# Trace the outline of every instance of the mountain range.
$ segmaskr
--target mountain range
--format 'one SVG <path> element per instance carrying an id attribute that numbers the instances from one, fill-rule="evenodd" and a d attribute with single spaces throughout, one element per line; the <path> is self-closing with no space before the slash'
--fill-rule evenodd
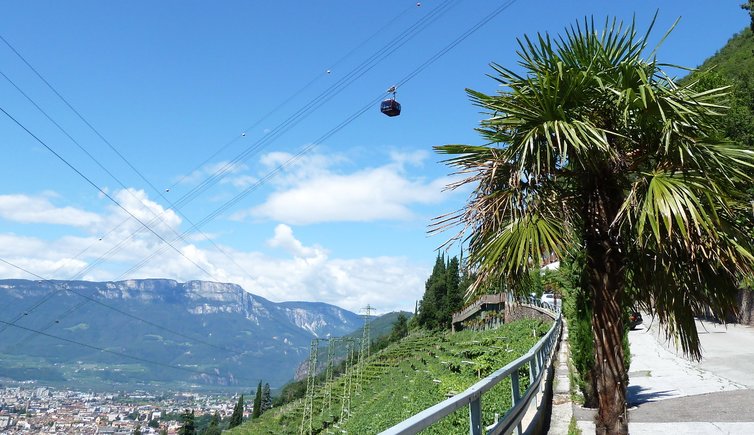
<path id="1" fill-rule="evenodd" d="M 179 282 L 166 279 L 145 279 L 109 282 L 0 280 L 0 379 L 19 381 L 32 380 L 53 384 L 116 388 L 145 388 L 188 387 L 212 389 L 254 387 L 260 379 L 276 388 L 293 378 L 297 367 L 308 356 L 311 339 L 345 335 L 360 329 L 365 321 L 359 315 L 329 304 L 312 302 L 288 302 L 276 303 L 255 295 L 234 284 L 199 281 Z"/>

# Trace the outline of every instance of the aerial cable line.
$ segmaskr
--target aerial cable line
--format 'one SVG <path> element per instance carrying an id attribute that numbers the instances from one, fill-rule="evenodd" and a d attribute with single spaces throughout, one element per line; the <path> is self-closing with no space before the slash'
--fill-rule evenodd
<path id="1" fill-rule="evenodd" d="M 278 173 L 298 160 L 318 145 L 339 131 L 351 122 L 365 113 L 373 105 L 381 101 L 389 93 L 385 92 L 380 97 L 373 100 L 332 129 L 310 144 L 302 149 L 287 160 L 269 172 L 255 183 L 248 187 L 201 220 L 196 224 L 201 226 L 206 224 L 232 207 L 252 192 L 260 187 Z M 473 26 L 465 31 L 461 35 L 439 50 L 428 59 L 401 79 L 398 83 L 402 85 L 408 82 L 454 48 L 497 16 L 512 5 L 517 0 L 510 0 L 496 8 Z M 137 270 L 160 252 L 155 250 L 149 257 L 122 274 L 121 277 Z M 195 229 L 191 226 L 186 232 Z"/>
<path id="2" fill-rule="evenodd" d="M 26 60 L 11 44 L 0 35 L 0 39 L 38 76 L 89 128 L 117 154 L 138 176 L 169 204 L 171 203 L 163 194 L 161 190 L 158 189 L 136 168 L 90 123 Z M 58 123 L 12 80 L 0 70 L 3 77 L 68 138 L 106 173 L 118 183 L 122 188 L 126 192 L 139 202 L 138 198 L 116 176 L 103 165 L 85 148 L 77 141 Z M 211 238 L 200 232 L 202 236 L 239 268 L 243 273 L 248 274 L 240 265 L 214 242 Z M 155 217 L 149 222 L 149 226 L 153 225 L 158 221 L 165 223 L 162 217 L 163 213 L 158 214 L 153 210 L 148 207 L 144 207 Z M 192 221 L 178 209 L 174 210 L 188 222 Z M 174 234 L 178 234 L 173 228 L 167 225 Z M 188 243 L 183 237 L 180 237 L 181 242 Z M 126 222 L 128 218 L 118 225 L 118 227 Z"/>
<path id="3" fill-rule="evenodd" d="M 156 328 L 161 331 L 167 332 L 193 342 L 237 355 L 241 355 L 243 353 L 221 346 L 217 345 L 172 329 L 132 314 L 111 305 L 103 302 L 69 287 L 67 283 L 61 285 L 58 290 L 51 292 L 53 296 L 65 291 L 73 293 L 85 299 L 81 304 L 74 307 L 77 309 L 87 302 L 92 302 L 113 311 Z M 23 272 L 47 282 L 57 284 L 54 280 L 46 278 L 28 270 L 7 260 L 0 258 L 0 262 L 4 263 Z M 18 321 L 25 316 L 22 313 L 0 329 L 0 333 L 4 331 L 9 326 L 15 326 Z M 46 331 L 61 319 L 64 315 L 58 317 L 57 321 L 52 321 L 41 330 Z M 42 304 L 39 303 L 30 309 L 24 312 L 27 313 Z M 71 313 L 65 313 L 66 315 Z"/>
<path id="4" fill-rule="evenodd" d="M 405 84 L 419 74 L 436 61 L 454 48 L 497 16 L 514 4 L 518 0 L 508 0 L 487 15 L 473 26 L 467 30 L 445 47 L 437 52 L 408 75 L 398 82 L 398 86 Z"/>
<path id="5" fill-rule="evenodd" d="M 139 203 L 139 199 L 118 177 L 109 170 L 94 156 L 82 145 L 74 138 L 40 106 L 10 78 L 0 70 L 0 74 L 20 93 L 61 132 L 83 152 L 101 169 L 114 180 L 126 192 Z M 143 208 L 152 214 L 153 218 L 148 225 L 152 225 L 158 220 L 165 225 L 176 235 L 177 232 L 163 220 L 162 213 L 158 214 L 148 206 Z M 130 218 L 126 218 L 125 223 Z M 182 237 L 182 241 L 186 242 Z"/>
<path id="6" fill-rule="evenodd" d="M 33 133 L 9 113 L 1 106 L 0 110 L 17 125 L 54 155 L 84 180 L 117 206 L 163 242 L 168 244 L 171 248 L 197 267 L 210 277 L 213 275 L 203 267 L 195 262 L 168 241 L 162 236 L 137 217 L 114 198 L 97 185 L 89 178 L 54 150 L 41 139 Z"/>
<path id="7" fill-rule="evenodd" d="M 44 82 L 47 86 L 71 110 L 104 142 L 146 183 L 160 196 L 177 212 L 181 214 L 188 223 L 195 227 L 189 218 L 180 212 L 180 208 L 171 203 L 171 201 L 163 195 L 162 191 L 150 183 L 104 136 L 77 110 L 53 87 L 51 83 L 44 78 L 39 71 L 24 58 L 19 51 L 4 38 L 0 34 L 0 39 L 5 43 L 28 68 L 32 70 L 37 77 Z M 124 189 L 128 190 L 118 179 L 105 168 L 87 151 L 80 145 L 57 123 L 14 83 L 4 74 L 2 75 L 36 107 L 83 151 L 91 158 L 107 173 L 119 183 Z M 382 31 L 415 6 L 410 6 L 402 11 L 360 44 L 338 60 L 330 67 L 332 68 L 339 64 L 360 48 L 382 32 Z M 218 251 L 224 255 L 253 281 L 254 278 L 249 275 L 245 268 L 240 265 L 211 239 L 202 233 L 202 236 L 214 246 Z M 310 85 L 307 85 L 280 105 L 273 110 L 273 112 L 305 90 Z M 430 15 L 434 15 L 443 9 L 439 7 Z M 271 112 L 261 120 L 257 121 L 255 126 L 262 122 L 263 119 L 269 116 Z M 230 144 L 228 144 L 219 151 L 214 154 L 210 159 L 224 149 Z M 450 2 L 448 0 L 440 6 L 444 7 Z M 233 167 L 231 167 L 222 175 L 224 176 Z M 153 219 L 149 224 L 150 226 L 156 221 Z M 159 220 L 162 221 L 162 217 L 158 216 Z M 317 77 L 309 83 L 316 81 Z M 408 32 L 404 30 L 404 35 Z M 130 236 L 135 236 L 136 232 Z M 185 242 L 182 236 L 181 240 Z M 150 212 L 154 213 L 150 208 Z M 119 226 L 126 222 L 122 222 Z M 415 25 L 408 29 L 413 28 Z"/>
<path id="8" fill-rule="evenodd" d="M 246 149 L 180 198 L 173 204 L 177 207 L 181 207 L 190 202 L 230 173 L 237 164 L 247 160 L 257 151 L 268 145 L 312 113 L 324 102 L 328 101 L 343 91 L 347 87 L 372 69 L 380 62 L 399 49 L 453 7 L 453 0 L 445 0 L 443 3 L 402 32 L 348 73 L 300 108 L 260 139 Z"/>
<path id="9" fill-rule="evenodd" d="M 311 108 L 323 101 L 321 97 L 325 97 L 324 101 L 328 101 L 352 83 L 374 67 L 379 62 L 407 43 L 413 37 L 448 11 L 451 4 L 451 0 L 446 0 L 429 14 L 403 32 L 375 54 L 365 61 L 355 70 L 315 98 L 276 128 L 277 135 L 273 139 L 279 137 L 282 133 L 283 129 L 300 122 L 303 118 L 300 114 L 312 113 Z M 261 185 L 261 183 L 257 183 L 252 190 L 248 189 L 237 196 L 235 201 L 231 201 L 216 211 L 202 222 L 198 224 L 192 224 L 192 229 L 200 227 L 216 217 L 225 210 L 239 201 L 244 197 Z M 215 179 L 214 184 L 227 174 L 232 166 L 248 158 L 255 149 L 251 147 L 225 166 L 225 172 L 218 175 L 222 170 L 217 171 L 209 180 Z M 354 119 L 360 116 L 370 108 L 366 106 L 354 117 L 352 116 L 349 120 L 327 134 L 326 138 L 330 136 L 344 127 Z M 184 205 L 198 195 L 191 195 L 190 191 L 189 194 L 183 196 L 175 205 L 177 207 Z M 288 164 L 301 157 L 315 146 L 310 146 L 295 156 Z M 279 166 L 268 175 L 264 180 L 271 178 L 278 172 L 284 168 Z M 142 264 L 134 270 L 135 270 L 147 263 L 142 262 Z M 152 258 L 157 254 L 153 253 L 149 258 Z M 257 148 L 261 146 L 259 140 Z M 167 249 L 163 246 L 162 250 Z M 326 94 L 330 91 L 330 95 Z"/>
<path id="10" fill-rule="evenodd" d="M 452 4 L 452 0 L 446 0 L 424 17 L 397 36 L 391 42 L 364 61 L 353 71 L 316 97 L 295 113 L 256 144 L 256 148 L 251 148 L 227 164 L 206 181 L 203 191 L 212 186 L 207 181 L 217 182 L 230 172 L 233 166 L 248 158 L 252 152 L 264 145 L 264 139 L 268 143 L 277 138 L 291 126 L 301 121 L 306 115 L 300 116 L 308 111 L 309 115 L 315 108 L 324 101 L 328 101 L 375 66 L 379 62 L 402 46 L 442 15 L 447 12 Z M 176 202 L 171 204 L 173 210 L 177 210 L 198 195 L 190 192 Z M 198 228 L 203 225 L 195 225 L 187 219 L 192 228 Z M 234 260 L 235 265 L 239 266 Z M 223 252 L 220 248 L 214 245 Z"/>
<path id="11" fill-rule="evenodd" d="M 174 365 L 132 355 L 100 347 L 74 340 L 50 334 L 46 332 L 0 320 L 0 323 L 33 333 L 39 335 L 76 345 L 121 357 L 130 359 L 144 363 L 188 372 L 205 376 L 218 377 L 218 373 L 213 373 L 197 370 L 182 366 Z M 248 385 L 252 385 L 257 381 L 232 375 L 234 379 L 241 380 L 247 382 L 252 382 Z"/>
<path id="12" fill-rule="evenodd" d="M 396 15 L 376 31 L 329 66 L 325 73 L 328 74 L 344 61 L 355 53 L 372 40 L 382 33 L 396 21 L 410 10 L 418 6 L 411 5 Z M 322 78 L 322 73 L 314 75 L 310 81 L 293 93 L 280 103 L 252 124 L 243 130 L 243 134 L 252 130 L 258 126 L 265 120 L 292 101 L 297 97 L 310 88 L 311 86 Z M 224 151 L 231 145 L 241 139 L 237 134 L 234 137 L 187 173 L 192 174 L 201 168 Z M 189 176 L 185 174 L 169 187 L 171 189 L 178 185 Z"/>
<path id="13" fill-rule="evenodd" d="M 379 97 L 372 100 L 329 131 L 321 136 L 316 140 L 289 157 L 288 159 L 271 170 L 251 185 L 199 221 L 196 225 L 205 225 L 235 205 L 247 196 L 262 186 L 268 181 L 301 158 L 321 143 L 341 130 L 349 124 L 367 112 L 387 94 L 382 93 Z M 153 258 L 166 249 L 163 246 L 146 258 L 119 276 L 119 279 L 134 272 L 148 263 Z M 196 228 L 191 227 L 184 232 L 188 233 Z"/>

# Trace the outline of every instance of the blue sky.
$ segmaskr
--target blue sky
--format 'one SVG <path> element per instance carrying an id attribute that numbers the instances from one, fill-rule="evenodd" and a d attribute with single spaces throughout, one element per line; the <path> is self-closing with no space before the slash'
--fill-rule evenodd
<path id="1" fill-rule="evenodd" d="M 634 15 L 642 32 L 660 8 L 653 39 L 657 41 L 679 16 L 682 20 L 658 53 L 661 61 L 694 68 L 747 25 L 748 16 L 735 1 L 561 1 L 517 1 L 426 68 L 417 69 L 502 4 L 498 1 L 399 1 L 255 2 L 143 1 L 32 1 L 3 3 L 0 33 L 100 134 L 95 133 L 30 70 L 7 45 L 0 41 L 0 71 L 16 85 L 0 75 L 0 106 L 91 181 L 101 193 L 5 115 L 0 113 L 0 146 L 4 164 L 0 179 L 0 258 L 45 278 L 103 280 L 142 278 L 202 279 L 237 283 L 253 293 L 275 300 L 318 300 L 356 311 L 370 303 L 381 312 L 412 308 L 421 295 L 438 247 L 452 234 L 427 235 L 431 218 L 461 208 L 467 192 L 442 192 L 452 177 L 430 147 L 448 143 L 481 143 L 474 130 L 482 116 L 468 101 L 464 88 L 495 93 L 489 62 L 515 67 L 516 37 L 543 31 L 556 34 L 582 17 L 594 15 L 599 23 L 608 15 L 630 21 Z M 380 115 L 376 101 L 396 82 L 404 113 L 394 119 Z M 37 278 L 0 262 L 0 278 Z M 64 134 L 17 90 L 17 86 L 63 128 Z M 216 181 L 196 195 L 190 192 L 208 179 Z M 151 227 L 146 231 L 120 207 Z M 394 46 L 392 41 L 404 33 L 412 37 Z M 365 106 L 370 109 L 347 123 Z M 455 245 L 449 255 L 461 252 Z"/>

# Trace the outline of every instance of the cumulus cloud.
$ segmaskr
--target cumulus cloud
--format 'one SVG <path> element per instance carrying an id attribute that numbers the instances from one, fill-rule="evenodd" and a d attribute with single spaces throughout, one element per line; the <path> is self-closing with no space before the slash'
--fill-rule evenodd
<path id="1" fill-rule="evenodd" d="M 370 222 L 380 220 L 394 220 L 403 221 L 416 218 L 411 206 L 437 203 L 447 197 L 443 190 L 450 180 L 444 177 L 431 180 L 410 176 L 405 169 L 406 164 L 419 164 L 427 157 L 425 152 L 401 153 L 392 153 L 392 160 L 384 165 L 355 171 L 350 173 L 337 173 L 331 168 L 334 163 L 323 156 L 312 156 L 305 164 L 298 162 L 295 166 L 286 168 L 285 183 L 278 185 L 278 189 L 271 194 L 264 203 L 251 209 L 235 213 L 232 217 L 236 219 L 252 218 L 265 219 L 299 225 L 326 222 Z M 262 158 L 266 164 L 280 163 L 286 161 L 285 153 L 275 153 Z"/>
<path id="2" fill-rule="evenodd" d="M 298 240 L 294 237 L 292 228 L 284 224 L 278 224 L 275 229 L 273 237 L 267 241 L 267 244 L 272 247 L 280 247 L 295 257 L 308 258 L 319 257 L 323 255 L 322 249 L 306 247 Z"/>
<path id="3" fill-rule="evenodd" d="M 22 223 L 47 224 L 51 224 L 64 225 L 78 227 L 88 227 L 100 222 L 100 217 L 96 214 L 72 207 L 57 207 L 46 197 L 37 197 L 21 194 L 13 194 L 9 195 L 0 195 L 0 217 L 8 220 Z"/>

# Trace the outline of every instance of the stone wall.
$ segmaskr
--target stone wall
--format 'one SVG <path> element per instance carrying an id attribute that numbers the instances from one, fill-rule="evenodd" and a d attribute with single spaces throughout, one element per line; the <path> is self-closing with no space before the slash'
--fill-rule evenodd
<path id="1" fill-rule="evenodd" d="M 509 323 L 515 321 L 523 319 L 534 319 L 549 322 L 554 320 L 553 315 L 547 311 L 536 307 L 515 304 L 511 304 L 506 307 L 505 316 L 505 323 Z"/>

